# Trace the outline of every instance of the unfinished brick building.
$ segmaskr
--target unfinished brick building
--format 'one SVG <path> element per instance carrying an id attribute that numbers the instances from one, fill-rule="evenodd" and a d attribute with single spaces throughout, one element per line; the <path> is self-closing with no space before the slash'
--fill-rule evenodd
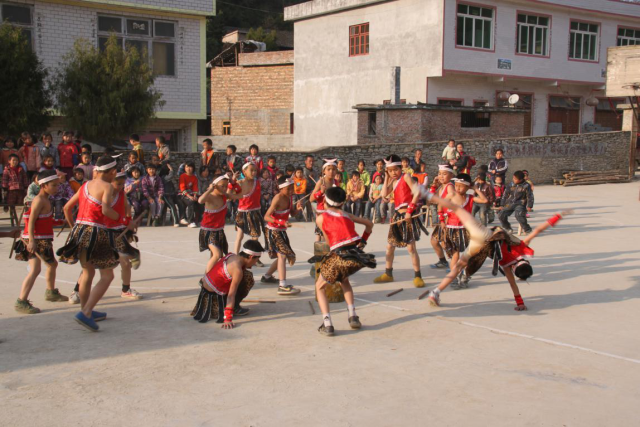
<path id="1" fill-rule="evenodd" d="M 293 123 L 293 97 L 294 59 L 293 51 L 279 51 L 277 52 L 238 53 L 237 66 L 217 66 L 211 69 L 211 119 L 214 144 L 221 146 L 228 144 L 235 144 L 241 149 L 253 143 L 270 148 L 286 148 L 292 145 Z"/>

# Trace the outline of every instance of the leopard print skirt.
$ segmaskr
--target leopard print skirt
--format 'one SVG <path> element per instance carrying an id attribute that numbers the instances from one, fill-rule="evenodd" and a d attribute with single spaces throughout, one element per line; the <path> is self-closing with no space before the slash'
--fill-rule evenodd
<path id="1" fill-rule="evenodd" d="M 446 231 L 447 229 L 440 224 L 436 224 L 432 232 L 432 239 L 436 241 L 437 242 L 442 243 L 446 242 L 447 236 Z"/>
<path id="2" fill-rule="evenodd" d="M 227 295 L 220 295 L 214 292 L 209 291 L 203 284 L 202 278 L 200 281 L 201 290 L 195 306 L 190 315 L 196 320 L 201 323 L 205 323 L 214 318 L 217 323 L 223 323 L 224 319 L 224 309 L 227 304 Z M 253 274 L 249 271 L 245 269 L 243 278 L 239 285 L 235 299 L 235 306 L 238 307 L 241 302 L 247 297 L 254 284 L 254 279 Z"/>
<path id="3" fill-rule="evenodd" d="M 124 236 L 118 237 L 122 232 L 122 230 L 112 230 L 115 235 L 115 241 L 116 249 L 119 254 L 125 255 L 133 259 L 140 260 L 140 251 L 131 245 L 132 242 L 137 242 L 138 240 L 137 236 L 132 231 L 128 231 Z"/>
<path id="4" fill-rule="evenodd" d="M 224 230 L 218 230 L 214 231 L 201 229 L 199 235 L 199 248 L 200 252 L 205 252 L 203 251 L 209 250 L 209 245 L 213 245 L 213 246 L 218 248 L 224 255 L 228 255 L 228 242 Z"/>
<path id="5" fill-rule="evenodd" d="M 278 253 L 284 255 L 291 266 L 296 262 L 296 255 L 292 248 L 286 231 L 282 230 L 275 230 L 267 228 L 265 231 L 266 242 L 268 254 L 271 259 L 276 259 Z"/>
<path id="6" fill-rule="evenodd" d="M 469 244 L 470 240 L 470 236 L 468 231 L 464 228 L 447 228 L 446 230 L 445 251 L 448 257 L 451 258 L 455 252 L 462 253 L 465 251 Z"/>
<path id="7" fill-rule="evenodd" d="M 372 268 L 376 268 L 376 264 L 375 255 L 362 252 L 360 249 L 350 248 L 346 248 L 341 251 L 333 251 L 323 257 L 319 271 L 323 278 L 329 283 L 341 282 L 365 267 Z"/>
<path id="8" fill-rule="evenodd" d="M 16 260 L 28 262 L 31 259 L 38 257 L 47 264 L 54 264 L 55 260 L 53 248 L 53 239 L 35 239 L 35 252 L 31 253 L 26 249 L 30 239 L 24 239 L 24 238 L 16 242 L 14 249 L 16 253 Z"/>
<path id="9" fill-rule="evenodd" d="M 389 229 L 388 240 L 389 244 L 397 248 L 403 248 L 412 243 L 420 240 L 421 230 L 425 232 L 428 236 L 428 233 L 418 218 L 413 218 L 408 221 L 404 221 L 391 225 Z M 404 219 L 406 213 L 401 213 L 396 211 L 393 216 L 391 223 Z"/>
<path id="10" fill-rule="evenodd" d="M 236 229 L 241 229 L 246 235 L 250 235 L 253 239 L 261 236 L 263 230 L 265 225 L 264 218 L 261 213 L 260 209 L 257 210 L 240 212 L 240 211 L 237 212 L 235 226 L 236 224 Z"/>
<path id="11" fill-rule="evenodd" d="M 116 247 L 115 237 L 113 232 L 107 229 L 86 225 L 75 225 L 68 237 L 65 245 L 56 252 L 59 257 L 61 262 L 69 264 L 74 264 L 80 261 L 89 263 L 98 269 L 114 269 L 119 263 L 119 256 Z"/>

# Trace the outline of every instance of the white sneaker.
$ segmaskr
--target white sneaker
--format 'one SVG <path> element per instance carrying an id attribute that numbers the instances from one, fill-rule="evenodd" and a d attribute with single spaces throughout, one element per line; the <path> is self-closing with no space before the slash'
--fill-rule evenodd
<path id="1" fill-rule="evenodd" d="M 193 222 L 189 224 L 188 227 L 191 228 L 197 228 L 197 224 Z"/>
<path id="2" fill-rule="evenodd" d="M 173 227 L 180 227 L 180 224 L 179 223 L 175 223 L 174 225 L 173 223 Z"/>
<path id="3" fill-rule="evenodd" d="M 74 291 L 70 294 L 69 299 L 69 303 L 72 304 L 79 304 L 80 302 L 80 297 L 78 292 Z"/>
<path id="4" fill-rule="evenodd" d="M 185 219 L 181 219 L 180 222 L 180 224 L 185 225 L 189 225 L 188 221 Z"/>
<path id="5" fill-rule="evenodd" d="M 143 298 L 141 294 L 140 294 L 135 290 L 131 288 L 126 292 L 121 292 L 121 297 L 124 298 L 129 299 L 133 299 L 138 300 Z"/>

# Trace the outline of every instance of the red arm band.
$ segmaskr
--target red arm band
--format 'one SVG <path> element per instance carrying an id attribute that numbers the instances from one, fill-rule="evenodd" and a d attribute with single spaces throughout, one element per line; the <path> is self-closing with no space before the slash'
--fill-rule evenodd
<path id="1" fill-rule="evenodd" d="M 361 240 L 364 240 L 362 241 L 367 242 L 369 237 L 370 237 L 371 233 L 366 231 L 362 234 Z"/>
<path id="2" fill-rule="evenodd" d="M 514 297 L 515 301 L 518 306 L 523 306 L 524 304 L 523 297 L 522 299 L 521 295 L 517 295 L 515 296 Z"/>
<path id="3" fill-rule="evenodd" d="M 411 214 L 415 211 L 416 207 L 417 206 L 413 203 L 412 203 L 410 204 L 409 204 L 407 209 L 407 213 Z"/>
<path id="4" fill-rule="evenodd" d="M 224 322 L 227 323 L 231 323 L 233 319 L 233 317 L 234 309 L 229 307 L 225 307 L 224 312 Z"/>
<path id="5" fill-rule="evenodd" d="M 324 197 L 324 193 L 323 195 L 322 191 L 319 191 L 313 194 L 313 195 L 316 201 L 321 201 Z"/>
<path id="6" fill-rule="evenodd" d="M 438 218 L 440 222 L 444 222 L 445 221 L 445 217 L 443 213 L 442 212 L 438 212 Z"/>
<path id="7" fill-rule="evenodd" d="M 228 189 L 230 190 L 234 190 L 236 194 L 242 193 L 241 192 L 242 190 L 240 185 L 236 182 L 232 183 L 230 182 L 228 185 Z"/>
<path id="8" fill-rule="evenodd" d="M 547 221 L 550 226 L 553 227 L 555 226 L 560 219 L 562 219 L 562 217 L 560 214 L 556 214 Z"/>

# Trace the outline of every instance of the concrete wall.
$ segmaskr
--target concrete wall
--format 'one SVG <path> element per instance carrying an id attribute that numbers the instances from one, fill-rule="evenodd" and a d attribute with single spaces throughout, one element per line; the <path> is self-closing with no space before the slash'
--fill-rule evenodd
<path id="1" fill-rule="evenodd" d="M 210 15 L 215 15 L 215 0 L 182 0 L 178 2 L 171 0 L 127 0 L 125 1 L 120 1 L 119 4 L 124 5 L 131 5 L 137 7 L 142 7 L 177 10 L 189 13 L 198 13 Z M 90 4 L 95 3 L 106 3 L 104 4 L 115 3 L 112 1 L 89 0 L 79 0 L 79 1 Z"/>
<path id="2" fill-rule="evenodd" d="M 553 178 L 561 178 L 564 171 L 577 170 L 587 170 L 591 171 L 619 169 L 629 171 L 630 141 L 630 132 L 606 132 L 589 134 L 515 138 L 509 139 L 477 140 L 463 141 L 467 152 L 475 157 L 479 165 L 488 164 L 497 148 L 504 148 L 506 157 L 510 164 L 509 171 L 513 172 L 519 169 L 527 169 L 534 183 L 539 184 L 550 184 Z M 337 146 L 305 151 L 273 152 L 277 159 L 277 165 L 281 168 L 288 164 L 303 165 L 305 154 L 310 153 L 315 157 L 317 169 L 324 158 L 340 157 L 346 160 L 347 170 L 354 170 L 359 159 L 365 160 L 368 170 L 374 169 L 373 160 L 392 154 L 411 157 L 415 149 L 419 148 L 423 150 L 423 159 L 427 164 L 427 170 L 431 176 L 435 176 L 446 141 L 407 144 L 381 144 L 357 146 Z M 175 153 L 174 158 L 177 162 L 189 159 L 199 164 L 198 155 L 190 153 Z M 272 153 L 263 149 L 261 155 L 265 157 Z"/>
<path id="3" fill-rule="evenodd" d="M 393 109 L 381 109 L 376 111 L 376 135 L 368 135 L 368 110 L 362 110 L 358 112 L 358 145 L 366 144 L 395 143 L 410 143 L 456 139 L 471 139 L 510 138 L 523 136 L 524 114 L 518 111 L 510 112 L 492 111 L 491 116 L 490 127 L 482 128 L 461 128 L 461 110 Z"/>
<path id="4" fill-rule="evenodd" d="M 442 0 L 400 0 L 391 2 L 377 2 L 369 7 L 344 11 L 340 13 L 295 22 L 295 39 L 296 53 L 294 103 L 296 131 L 294 141 L 295 147 L 318 147 L 326 145 L 356 145 L 357 133 L 356 113 L 351 107 L 357 104 L 368 103 L 375 104 L 391 97 L 391 67 L 402 66 L 402 85 L 401 96 L 409 103 L 424 102 L 426 90 L 426 76 L 440 75 L 441 68 L 442 22 Z M 349 57 L 349 25 L 370 23 L 370 55 Z"/>

